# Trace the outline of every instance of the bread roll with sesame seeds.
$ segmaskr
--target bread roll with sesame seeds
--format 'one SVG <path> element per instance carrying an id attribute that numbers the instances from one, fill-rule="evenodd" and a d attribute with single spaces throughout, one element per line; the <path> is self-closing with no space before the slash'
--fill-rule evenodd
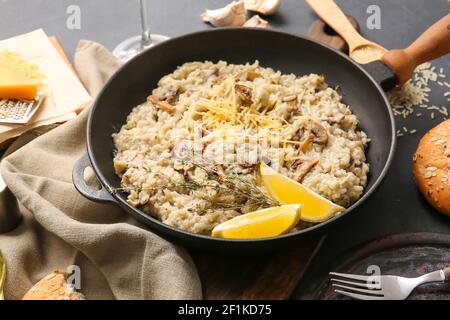
<path id="1" fill-rule="evenodd" d="M 430 204 L 439 211 L 450 216 L 450 120 L 446 120 L 425 134 L 421 140 L 415 153 L 413 159 L 413 171 L 417 185 L 422 193 Z"/>
<path id="2" fill-rule="evenodd" d="M 67 273 L 59 270 L 56 270 L 41 280 L 32 287 L 24 296 L 22 300 L 84 300 L 84 296 L 76 291 L 67 284 Z"/>

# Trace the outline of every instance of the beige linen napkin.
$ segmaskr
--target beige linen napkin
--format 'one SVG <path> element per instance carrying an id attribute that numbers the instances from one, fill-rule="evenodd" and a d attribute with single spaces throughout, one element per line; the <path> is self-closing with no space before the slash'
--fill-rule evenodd
<path id="1" fill-rule="evenodd" d="M 20 138 L 12 147 L 15 151 L 1 162 L 1 173 L 8 186 L 19 201 L 23 217 L 22 223 L 13 231 L 0 237 L 0 249 L 4 254 L 8 268 L 6 288 L 6 299 L 20 299 L 32 285 L 56 268 L 64 269 L 70 265 L 78 265 L 81 271 L 81 291 L 90 299 L 201 299 L 201 286 L 194 264 L 186 252 L 149 231 L 145 230 L 116 206 L 94 203 L 83 198 L 73 187 L 71 176 L 73 164 L 86 152 L 85 133 L 87 114 L 85 110 L 79 117 L 29 142 L 38 135 L 34 132 Z M 77 50 L 74 64 L 83 82 L 93 97 L 97 94 L 111 74 L 119 67 L 119 62 L 98 44 L 82 40 Z"/>

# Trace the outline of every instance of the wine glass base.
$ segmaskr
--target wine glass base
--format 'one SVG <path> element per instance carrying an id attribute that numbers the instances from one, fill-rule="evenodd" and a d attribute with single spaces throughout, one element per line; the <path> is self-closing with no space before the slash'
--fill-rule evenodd
<path id="1" fill-rule="evenodd" d="M 141 46 L 141 42 L 142 36 L 135 36 L 124 41 L 117 46 L 113 51 L 113 55 L 125 62 L 129 60 L 138 54 L 147 49 L 151 47 L 151 46 L 143 49 Z M 151 37 L 152 42 L 152 46 L 167 40 L 171 38 L 162 35 L 156 34 L 152 34 Z"/>

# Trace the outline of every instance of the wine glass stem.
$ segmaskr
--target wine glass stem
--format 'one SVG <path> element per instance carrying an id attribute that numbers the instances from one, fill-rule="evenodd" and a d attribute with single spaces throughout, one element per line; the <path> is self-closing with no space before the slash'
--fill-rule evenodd
<path id="1" fill-rule="evenodd" d="M 151 33 L 148 21 L 148 4 L 149 0 L 139 0 L 140 4 L 141 25 L 142 31 L 141 48 L 143 49 L 147 48 L 152 45 L 151 34 Z"/>

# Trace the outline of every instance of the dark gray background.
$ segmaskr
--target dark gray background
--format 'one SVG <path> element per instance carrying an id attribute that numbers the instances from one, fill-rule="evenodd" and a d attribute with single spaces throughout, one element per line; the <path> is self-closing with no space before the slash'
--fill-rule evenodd
<path id="1" fill-rule="evenodd" d="M 425 202 L 417 191 L 413 182 L 411 172 L 411 158 L 420 137 L 429 129 L 441 121 L 440 116 L 433 120 L 425 115 L 421 118 L 412 117 L 405 120 L 397 119 L 398 128 L 405 126 L 418 131 L 415 135 L 399 138 L 395 160 L 390 172 L 380 188 L 361 208 L 358 212 L 352 215 L 330 232 L 324 245 L 305 278 L 306 282 L 314 282 L 314 274 L 341 253 L 359 243 L 375 238 L 398 233 L 423 231 L 432 232 L 450 233 L 450 219 L 436 212 Z M 57 36 L 71 57 L 79 40 L 83 38 L 100 42 L 110 49 L 126 38 L 139 33 L 138 10 L 137 1 L 126 0 L 0 0 L 0 39 L 10 37 L 42 27 L 48 34 Z M 359 21 L 363 35 L 387 48 L 405 47 L 430 25 L 450 11 L 450 2 L 446 0 L 337 0 L 340 7 Z M 200 20 L 199 15 L 204 9 L 221 7 L 229 2 L 228 0 L 153 0 L 150 20 L 153 32 L 167 35 L 172 37 L 196 30 L 211 28 Z M 269 19 L 274 28 L 305 35 L 316 17 L 303 0 L 285 0 L 278 14 Z M 82 29 L 73 31 L 66 29 L 66 8 L 73 3 L 81 7 Z M 378 4 L 381 9 L 381 30 L 368 30 L 365 23 L 368 16 L 366 10 L 369 4 Z M 444 89 L 434 85 L 430 105 L 449 105 L 442 95 Z M 450 80 L 450 59 L 448 55 L 432 63 L 438 68 L 444 68 Z"/>

